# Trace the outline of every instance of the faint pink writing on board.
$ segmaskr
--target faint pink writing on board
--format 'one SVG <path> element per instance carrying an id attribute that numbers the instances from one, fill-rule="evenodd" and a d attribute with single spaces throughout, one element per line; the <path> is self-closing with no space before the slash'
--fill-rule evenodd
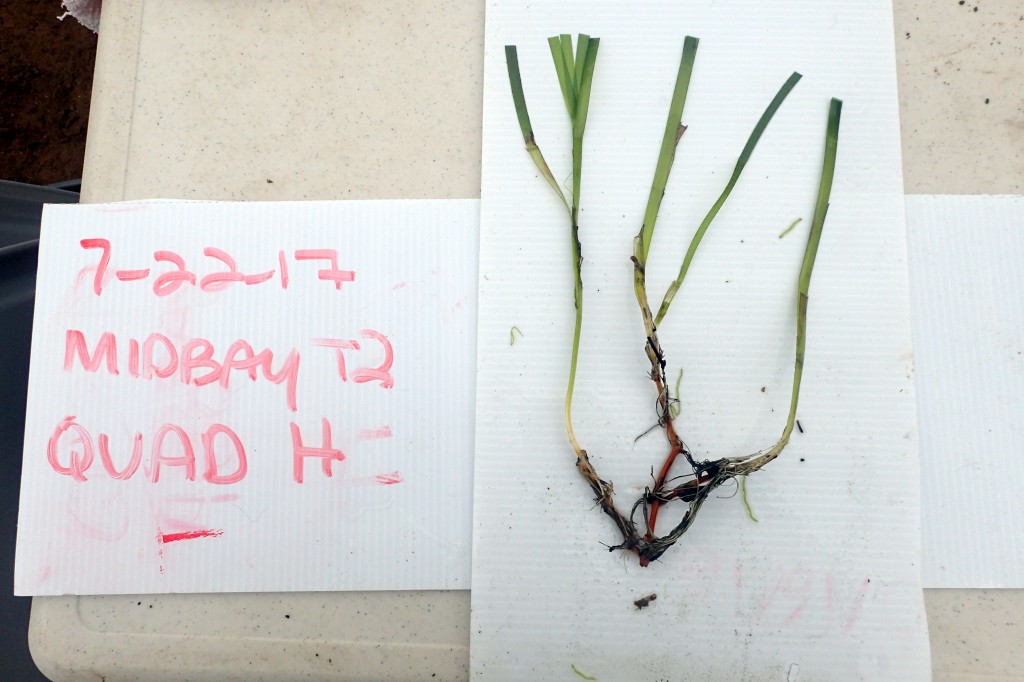
<path id="1" fill-rule="evenodd" d="M 221 356 L 215 357 L 216 349 L 210 341 L 202 338 L 190 339 L 179 348 L 163 334 L 153 333 L 141 341 L 131 338 L 122 341 L 124 364 L 119 361 L 118 340 L 114 332 L 103 332 L 91 348 L 83 331 L 69 328 L 66 332 L 63 366 L 65 373 L 79 369 L 94 374 L 103 369 L 110 375 L 120 376 L 122 366 L 131 378 L 148 380 L 175 378 L 182 383 L 199 387 L 213 385 L 228 390 L 233 372 L 242 371 L 252 381 L 262 379 L 276 385 L 285 384 L 287 406 L 293 413 L 298 410 L 296 395 L 299 377 L 300 351 L 293 347 L 275 368 L 275 354 L 270 348 L 256 352 L 251 344 L 243 339 L 235 340 Z M 344 352 L 364 350 L 356 340 L 328 339 L 313 339 L 312 346 L 332 348 L 337 355 L 339 377 L 343 383 L 350 380 L 358 384 L 376 381 L 382 388 L 389 389 L 395 385 L 390 371 L 394 361 L 393 346 L 386 336 L 375 330 L 363 329 L 359 335 L 379 345 L 384 357 L 379 363 L 348 372 Z"/>
<path id="2" fill-rule="evenodd" d="M 340 382 L 391 389 L 396 385 L 392 370 L 396 354 L 390 339 L 377 329 L 360 329 L 349 338 L 316 338 L 286 349 L 255 346 L 244 337 L 225 344 L 198 336 L 191 338 L 165 329 L 134 338 L 120 332 L 67 328 L 59 361 L 64 372 L 122 382 L 171 382 L 227 397 L 243 381 L 279 387 L 286 408 L 298 414 L 298 387 L 302 373 L 314 372 Z M 55 425 L 47 443 L 46 458 L 53 472 L 83 483 L 96 476 L 122 481 L 140 477 L 154 484 L 163 479 L 202 481 L 222 487 L 244 481 L 250 467 L 248 450 L 239 431 L 212 416 L 192 414 L 134 431 L 121 427 L 112 432 L 67 414 Z M 153 252 L 152 261 L 122 268 L 114 261 L 111 241 L 103 238 L 81 239 L 81 248 L 98 256 L 94 273 L 87 267 L 78 276 L 92 274 L 92 292 L 101 297 L 116 281 L 128 286 L 149 280 L 153 295 L 166 298 L 185 286 L 212 295 L 233 285 L 252 286 L 276 280 L 284 291 L 297 276 L 312 276 L 338 290 L 357 279 L 354 271 L 341 268 L 336 249 L 298 249 L 291 252 L 277 251 L 275 269 L 244 273 L 233 255 L 222 249 L 206 246 L 199 257 L 159 249 Z M 332 441 L 331 421 L 322 417 L 320 434 L 304 433 L 296 421 L 285 421 L 281 426 L 291 437 L 291 477 L 295 483 L 303 484 L 307 460 L 319 460 L 321 475 L 332 478 L 332 464 L 345 461 L 346 456 Z M 374 478 L 379 485 L 391 485 L 404 479 L 396 472 Z M 329 358 L 336 370 L 323 368 L 323 362 L 301 363 L 308 354 Z M 204 259 L 208 271 L 197 273 L 189 266 L 196 259 Z M 373 431 L 373 439 L 391 437 L 390 426 Z"/>
<path id="3" fill-rule="evenodd" d="M 248 471 L 248 460 L 245 447 L 237 433 L 227 425 L 215 423 L 196 437 L 180 425 L 169 423 L 161 425 L 150 439 L 136 432 L 128 443 L 119 443 L 112 449 L 109 435 L 101 432 L 96 438 L 70 414 L 60 421 L 50 436 L 47 447 L 47 460 L 52 470 L 80 482 L 86 482 L 99 452 L 100 466 L 93 472 L 101 470 L 110 478 L 116 480 L 129 480 L 142 469 L 142 474 L 149 482 L 158 483 L 164 469 L 175 468 L 183 480 L 196 481 L 198 467 L 202 467 L 202 479 L 214 485 L 227 485 L 243 481 Z M 333 477 L 332 463 L 346 460 L 345 454 L 332 444 L 332 428 L 329 420 L 325 417 L 321 421 L 320 445 L 315 445 L 313 437 L 305 436 L 296 422 L 289 423 L 292 443 L 292 478 L 301 485 L 305 478 L 305 464 L 308 459 L 319 460 L 323 477 Z M 400 473 L 375 476 L 376 483 L 390 485 L 403 481 Z M 120 467 L 114 462 L 115 458 L 123 461 L 128 450 L 128 460 Z M 148 442 L 149 457 L 143 462 L 144 452 Z"/>
<path id="4" fill-rule="evenodd" d="M 141 341 L 137 339 L 118 340 L 114 332 L 103 332 L 91 345 L 82 330 L 68 329 L 65 334 L 65 346 L 62 360 L 64 371 L 148 380 L 171 379 L 190 386 L 229 389 L 233 373 L 240 372 L 254 382 L 261 379 L 286 388 L 287 409 L 297 413 L 296 390 L 299 378 L 300 351 L 292 347 L 284 359 L 275 364 L 275 354 L 270 348 L 256 352 L 251 344 L 241 339 L 233 342 L 217 360 L 212 342 L 200 338 L 187 341 L 179 348 L 163 334 L 153 333 Z M 132 479 L 143 461 L 144 434 L 135 433 L 127 462 L 119 467 L 114 463 L 108 434 L 100 433 L 95 440 L 87 429 L 68 415 L 55 428 L 48 443 L 47 458 L 53 471 L 83 482 L 98 453 L 105 473 L 116 481 Z M 247 471 L 246 450 L 236 432 L 224 424 L 212 424 L 198 439 L 201 449 L 204 481 L 222 486 L 243 480 Z M 364 350 L 358 341 L 346 339 L 312 339 L 312 346 L 335 351 L 339 381 L 360 384 L 372 382 L 387 390 L 395 386 L 391 371 L 395 355 L 388 337 L 375 330 L 362 329 L 359 338 L 380 346 L 384 360 L 369 366 L 348 370 L 344 353 Z M 180 467 L 186 480 L 196 481 L 196 440 L 178 425 L 168 423 L 160 427 L 152 438 L 148 462 L 144 468 L 145 477 L 156 484 L 164 467 Z M 297 424 L 290 424 L 293 447 L 293 479 L 302 484 L 305 458 L 320 458 L 322 474 L 330 478 L 332 461 L 344 461 L 345 455 L 331 445 L 331 424 L 323 418 L 322 447 L 304 444 Z M 218 446 L 233 453 L 233 469 L 219 462 L 214 451 Z"/>
<path id="5" fill-rule="evenodd" d="M 68 415 L 58 424 L 47 443 L 47 459 L 54 471 L 83 482 L 87 480 L 86 474 L 92 465 L 98 448 L 104 471 L 113 479 L 126 480 L 135 475 L 142 461 L 144 441 L 142 434 L 136 433 L 131 442 L 131 455 L 126 465 L 119 470 L 113 462 L 108 435 L 101 432 L 95 441 L 87 429 L 75 421 L 75 417 Z M 204 464 L 203 478 L 211 483 L 224 485 L 238 482 L 244 478 L 248 466 L 244 447 L 236 433 L 224 424 L 214 424 L 203 433 L 200 440 Z M 196 450 L 192 439 L 182 427 L 169 423 L 161 426 L 153 437 L 145 475 L 152 482 L 158 482 L 162 467 L 181 467 L 186 480 L 194 481 L 196 476 Z M 219 461 L 215 452 L 215 439 L 218 435 L 230 445 L 225 448 L 233 451 L 233 471 L 223 471 L 224 463 Z M 62 457 L 61 450 L 66 450 L 66 456 Z"/>
<path id="6" fill-rule="evenodd" d="M 198 286 L 200 290 L 210 293 L 220 291 L 235 283 L 251 286 L 270 281 L 277 275 L 280 287 L 287 290 L 290 280 L 288 260 L 284 251 L 278 251 L 278 268 L 252 274 L 245 274 L 239 270 L 236 260 L 224 250 L 214 247 L 204 247 L 203 256 L 214 261 L 219 269 L 198 279 L 195 273 L 189 269 L 183 256 L 168 250 L 156 250 L 153 255 L 154 265 L 170 264 L 155 275 L 152 287 L 153 293 L 162 297 L 172 294 L 184 285 Z M 316 276 L 320 280 L 334 283 L 334 289 L 340 290 L 343 283 L 355 281 L 356 272 L 339 268 L 338 252 L 334 249 L 297 249 L 291 256 L 296 261 L 323 261 L 324 267 L 316 269 Z M 102 238 L 81 239 L 80 244 L 83 249 L 97 249 L 100 253 L 93 280 L 93 291 L 98 296 L 102 294 L 106 283 L 109 279 L 112 248 L 110 241 Z M 111 272 L 117 280 L 123 282 L 134 282 L 148 279 L 153 272 L 153 267 L 116 269 Z"/>

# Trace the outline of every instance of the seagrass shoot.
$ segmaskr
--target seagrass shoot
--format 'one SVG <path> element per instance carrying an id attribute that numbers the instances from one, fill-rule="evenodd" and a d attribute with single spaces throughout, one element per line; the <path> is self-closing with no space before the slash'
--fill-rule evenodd
<path id="1" fill-rule="evenodd" d="M 630 254 L 633 287 L 645 341 L 643 351 L 656 397 L 656 426 L 665 438 L 666 454 L 661 468 L 651 474 L 653 481 L 629 507 L 618 507 L 612 483 L 599 476 L 595 463 L 574 432 L 572 412 L 584 311 L 583 266 L 580 213 L 585 132 L 601 39 L 580 33 L 574 43 L 568 33 L 548 38 L 548 45 L 571 128 L 571 178 L 564 190 L 538 147 L 527 107 L 517 50 L 514 44 L 504 47 L 513 103 L 528 154 L 542 177 L 557 196 L 565 212 L 573 278 L 573 332 L 564 405 L 565 430 L 580 473 L 594 495 L 598 506 L 615 523 L 622 540 L 609 548 L 634 553 L 643 567 L 658 559 L 691 528 L 708 497 L 723 484 L 753 474 L 778 457 L 789 442 L 795 422 L 805 355 L 808 301 L 811 277 L 826 217 L 835 167 L 842 102 L 832 97 L 827 114 L 821 172 L 810 228 L 793 299 L 796 306 L 795 358 L 788 416 L 780 438 L 770 447 L 744 456 L 698 459 L 688 449 L 676 424 L 679 413 L 678 385 L 671 387 L 666 373 L 667 359 L 657 331 L 682 285 L 704 236 L 734 189 L 766 128 L 802 76 L 794 72 L 781 86 L 755 124 L 722 191 L 695 230 L 677 274 L 654 309 L 650 302 L 646 274 L 658 215 L 679 144 L 688 127 L 681 122 L 699 43 L 696 37 L 686 36 L 646 208 Z M 683 511 L 675 525 L 659 536 L 656 527 L 661 509 L 670 505 Z"/>

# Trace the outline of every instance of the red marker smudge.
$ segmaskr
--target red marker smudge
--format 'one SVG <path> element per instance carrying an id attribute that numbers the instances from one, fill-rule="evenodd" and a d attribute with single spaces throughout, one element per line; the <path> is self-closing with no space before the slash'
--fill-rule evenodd
<path id="1" fill-rule="evenodd" d="M 206 537 L 215 537 L 223 535 L 223 530 L 217 529 L 206 529 L 202 530 L 197 530 L 175 533 L 162 534 L 159 540 L 163 543 L 168 543 L 183 540 L 188 540 Z"/>
<path id="2" fill-rule="evenodd" d="M 360 440 L 372 440 L 388 438 L 392 437 L 392 432 L 389 426 L 386 425 L 379 428 L 373 429 L 363 429 L 358 432 L 357 437 Z"/>
<path id="3" fill-rule="evenodd" d="M 116 277 L 121 281 L 132 281 L 144 279 L 149 275 L 151 269 L 130 270 L 119 270 L 115 271 Z"/>
<path id="4" fill-rule="evenodd" d="M 402 281 L 392 286 L 392 290 L 397 290 L 405 287 L 406 285 L 406 281 Z"/>
<path id="5" fill-rule="evenodd" d="M 398 470 L 390 473 L 378 475 L 373 477 L 376 482 L 381 485 L 392 485 L 400 483 L 404 481 L 404 479 Z"/>

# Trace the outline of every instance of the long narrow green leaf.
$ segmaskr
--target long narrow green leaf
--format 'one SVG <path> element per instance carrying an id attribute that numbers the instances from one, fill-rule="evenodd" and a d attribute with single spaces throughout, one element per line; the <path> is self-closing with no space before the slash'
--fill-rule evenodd
<path id="1" fill-rule="evenodd" d="M 573 164 L 572 207 L 571 211 L 573 230 L 578 229 L 578 216 L 580 203 L 582 158 L 582 142 L 588 114 L 591 89 L 597 54 L 600 38 L 587 38 L 587 51 L 584 57 L 583 69 L 581 75 L 577 99 L 575 116 L 573 120 L 573 144 L 572 148 Z"/>
<path id="2" fill-rule="evenodd" d="M 561 51 L 563 56 L 563 60 L 568 77 L 568 82 L 574 93 L 578 93 L 578 80 L 576 73 L 571 35 L 567 34 L 560 34 L 559 37 Z"/>
<path id="3" fill-rule="evenodd" d="M 682 116 L 699 40 L 691 36 L 685 36 L 683 49 L 654 176 L 640 234 L 641 250 L 638 256 L 641 266 L 646 263 L 661 202 L 664 195 L 670 171 L 674 161 L 675 151 L 684 127 L 681 123 Z"/>
<path id="4" fill-rule="evenodd" d="M 786 425 L 778 442 L 768 450 L 740 462 L 740 469 L 736 473 L 748 473 L 757 470 L 779 455 L 789 442 L 795 423 L 806 348 L 806 330 L 810 281 L 829 204 L 829 200 L 835 167 L 842 102 L 834 97 L 830 104 L 825 140 L 825 149 L 814 215 L 798 279 L 796 348 L 790 407 Z"/>
<path id="5" fill-rule="evenodd" d="M 834 174 L 838 142 L 838 133 L 841 117 L 842 101 L 834 98 L 830 102 L 829 116 L 826 133 L 826 143 L 822 174 L 808 243 L 801 270 L 799 284 L 801 292 L 806 296 L 809 290 L 809 284 L 827 211 Z"/>
<path id="6" fill-rule="evenodd" d="M 742 151 L 727 185 L 702 222 L 693 237 L 686 253 L 677 278 L 670 284 L 654 321 L 659 325 L 667 313 L 672 300 L 682 284 L 697 249 L 704 235 L 731 193 L 753 151 L 767 126 L 782 103 L 802 76 L 795 71 L 783 85 L 764 112 L 751 133 Z"/>
<path id="7" fill-rule="evenodd" d="M 578 34 L 577 41 L 574 71 L 574 81 L 578 95 L 583 78 L 583 72 L 587 55 L 589 48 L 590 36 L 586 34 Z"/>
<path id="8" fill-rule="evenodd" d="M 535 141 L 534 134 L 529 116 L 521 79 L 516 46 L 508 45 L 505 50 L 509 81 L 517 117 L 527 150 L 541 174 L 557 195 L 567 210 L 571 212 L 567 200 Z"/>
<path id="9" fill-rule="evenodd" d="M 585 60 L 579 85 L 575 116 L 573 122 L 573 138 L 582 138 L 585 129 L 588 112 L 593 77 L 600 40 L 599 38 L 589 38 Z"/>
<path id="10" fill-rule="evenodd" d="M 579 458 L 586 459 L 586 454 L 575 438 L 572 428 L 572 390 L 575 385 L 575 374 L 580 356 L 580 340 L 583 327 L 583 255 L 580 243 L 580 194 L 583 171 L 583 135 L 590 103 L 591 82 L 594 78 L 594 67 L 597 56 L 598 39 L 580 34 L 577 45 L 578 52 L 574 67 L 575 99 L 575 109 L 568 114 L 572 124 L 572 207 L 569 211 L 570 222 L 569 235 L 571 243 L 573 278 L 572 297 L 575 307 L 575 322 L 572 333 L 572 354 L 569 359 L 569 379 L 565 394 L 565 427 L 574 450 Z M 567 50 L 565 61 L 571 63 L 571 51 Z"/>
<path id="11" fill-rule="evenodd" d="M 507 68 L 515 110 L 524 140 L 528 142 L 533 140 L 534 135 L 526 104 L 518 61 L 516 45 L 505 45 L 505 51 Z"/>
<path id="12" fill-rule="evenodd" d="M 843 101 L 833 98 L 830 103 L 826 134 L 824 158 L 814 214 L 802 263 L 798 283 L 798 305 L 796 351 L 790 409 L 782 440 L 787 440 L 792 432 L 794 425 L 803 368 L 806 343 L 806 323 L 810 282 L 828 208 L 835 167 L 842 105 Z"/>
<path id="13" fill-rule="evenodd" d="M 572 119 L 576 106 L 576 100 L 575 89 L 568 71 L 558 35 L 548 38 L 548 42 L 556 72 L 568 115 Z"/>

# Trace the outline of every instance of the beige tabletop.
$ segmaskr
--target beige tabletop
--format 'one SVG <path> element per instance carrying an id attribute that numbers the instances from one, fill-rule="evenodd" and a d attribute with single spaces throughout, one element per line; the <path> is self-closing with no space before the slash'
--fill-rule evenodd
<path id="1" fill-rule="evenodd" d="M 88 203 L 157 197 L 250 200 L 381 198 L 466 198 L 479 196 L 484 5 L 477 0 L 286 1 L 105 0 L 100 34 L 82 197 Z M 334 593 L 35 598 L 29 639 L 38 664 L 53 679 L 386 679 L 407 680 L 468 679 L 469 592 L 426 593 Z M 896 0 L 894 28 L 898 60 L 906 193 L 1021 194 L 1024 189 L 1024 9 L 1019 0 Z M 1024 590 L 925 590 L 936 681 L 1024 680 Z"/>

